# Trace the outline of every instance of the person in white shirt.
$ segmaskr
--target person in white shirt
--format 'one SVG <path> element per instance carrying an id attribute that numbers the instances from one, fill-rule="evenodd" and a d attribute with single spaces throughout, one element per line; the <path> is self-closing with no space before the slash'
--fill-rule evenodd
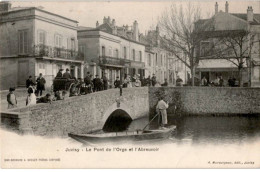
<path id="1" fill-rule="evenodd" d="M 161 120 L 161 123 L 159 122 L 160 123 L 161 127 L 166 127 L 164 126 L 168 123 L 167 118 L 167 112 L 166 110 L 169 106 L 167 100 L 166 103 L 163 99 L 165 98 L 161 97 L 160 97 L 159 101 L 156 107 L 157 114 L 158 112 L 159 114 L 159 121 Z"/>
<path id="2" fill-rule="evenodd" d="M 35 92 L 33 87 L 31 85 L 28 89 L 28 95 L 26 101 L 26 106 L 35 105 L 36 103 L 36 96 L 34 92 Z"/>

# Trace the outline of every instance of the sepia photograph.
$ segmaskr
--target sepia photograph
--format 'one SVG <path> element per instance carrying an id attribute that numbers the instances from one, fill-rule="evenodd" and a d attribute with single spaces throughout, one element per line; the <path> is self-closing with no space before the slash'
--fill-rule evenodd
<path id="1" fill-rule="evenodd" d="M 102 169 L 106 168 L 143 169 L 203 169 L 260 169 L 260 1 L 210 0 L 203 1 L 179 0 L 100 0 L 85 0 L 71 1 L 63 0 L 43 1 L 37 0 L 11 1 L 1 0 L 0 5 L 0 110 L 1 117 L 0 130 L 0 169 Z"/>

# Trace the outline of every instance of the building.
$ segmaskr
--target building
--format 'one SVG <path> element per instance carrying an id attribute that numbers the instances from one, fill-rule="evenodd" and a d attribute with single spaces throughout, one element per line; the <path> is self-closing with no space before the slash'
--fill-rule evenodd
<path id="1" fill-rule="evenodd" d="M 78 22 L 65 17 L 54 14 L 39 8 L 31 7 L 19 7 L 11 8 L 11 4 L 8 2 L 1 2 L 0 27 L 0 67 L 1 89 L 7 89 L 12 86 L 18 87 L 25 86 L 25 82 L 29 75 L 33 76 L 34 80 L 41 72 L 46 80 L 46 87 L 50 87 L 52 85 L 52 81 L 59 69 L 64 69 L 69 68 L 73 76 L 78 77 L 83 77 L 83 60 L 77 53 L 78 48 L 77 33 L 77 24 Z"/>
<path id="2" fill-rule="evenodd" d="M 210 36 L 206 39 L 201 41 L 199 46 L 197 46 L 196 55 L 200 60 L 196 72 L 200 79 L 205 76 L 208 81 L 214 81 L 218 76 L 222 76 L 225 82 L 225 85 L 227 85 L 227 81 L 230 77 L 241 78 L 242 75 L 242 84 L 251 84 L 251 87 L 260 86 L 260 14 L 254 14 L 252 6 L 248 8 L 246 13 L 229 13 L 229 5 L 226 1 L 225 7 L 225 11 L 218 10 L 218 4 L 216 1 L 215 8 L 215 14 L 212 18 L 199 21 L 195 24 L 203 23 L 211 21 L 212 23 L 210 29 L 206 31 Z M 216 43 L 218 37 L 225 34 L 228 37 L 233 34 L 241 35 L 241 41 L 240 45 L 230 44 L 234 45 L 232 49 L 226 46 L 230 45 L 229 44 L 218 42 Z M 216 48 L 224 50 L 220 53 L 216 53 Z M 241 56 L 239 63 L 235 61 Z M 225 48 L 229 51 L 224 52 Z M 241 72 L 238 71 L 241 67 Z"/>
<path id="3" fill-rule="evenodd" d="M 132 76 L 139 73 L 142 79 L 145 75 L 145 64 L 146 60 L 145 51 L 145 45 L 139 42 L 139 37 L 138 24 L 135 20 L 131 29 L 127 26 L 117 27 L 114 19 L 111 21 L 110 17 L 104 17 L 103 24 L 99 25 L 99 22 L 96 23 L 96 28 L 79 27 L 78 32 L 79 47 L 79 51 L 84 54 L 85 60 L 88 64 L 85 69 L 85 73 L 88 71 L 95 75 L 103 76 L 106 72 L 109 82 L 110 86 L 112 86 L 114 81 L 118 75 L 122 81 L 126 73 Z"/>
<path id="4" fill-rule="evenodd" d="M 153 71 L 153 73 L 156 77 L 158 82 L 163 83 L 165 83 L 164 82 L 166 78 L 169 84 L 170 85 L 174 85 L 177 75 L 181 77 L 184 81 L 185 84 L 187 81 L 188 70 L 183 70 L 186 69 L 184 64 L 179 60 L 170 52 L 164 48 L 162 44 L 166 38 L 161 36 L 160 35 L 160 30 L 158 24 L 155 30 L 149 30 L 146 35 L 141 37 L 141 42 L 143 42 L 150 51 L 154 52 L 152 67 L 154 69 L 149 68 L 150 71 Z"/>

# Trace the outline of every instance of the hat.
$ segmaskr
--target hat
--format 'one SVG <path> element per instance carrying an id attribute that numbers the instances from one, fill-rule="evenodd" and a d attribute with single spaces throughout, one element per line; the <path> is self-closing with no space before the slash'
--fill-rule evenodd
<path id="1" fill-rule="evenodd" d="M 15 87 L 11 87 L 10 86 L 9 91 L 15 91 Z"/>
<path id="2" fill-rule="evenodd" d="M 115 77 L 118 78 L 119 78 L 119 76 Z"/>
<path id="3" fill-rule="evenodd" d="M 48 93 L 45 95 L 48 97 L 52 96 Z"/>
<path id="4" fill-rule="evenodd" d="M 63 71 L 65 69 L 59 69 L 59 71 Z"/>
<path id="5" fill-rule="evenodd" d="M 66 70 L 67 71 L 69 71 L 68 67 Z"/>

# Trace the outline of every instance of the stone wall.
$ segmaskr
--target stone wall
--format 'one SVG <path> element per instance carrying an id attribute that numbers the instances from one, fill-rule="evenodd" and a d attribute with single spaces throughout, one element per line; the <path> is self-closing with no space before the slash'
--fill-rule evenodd
<path id="1" fill-rule="evenodd" d="M 182 115 L 186 114 L 193 115 L 210 115 L 214 114 L 219 115 L 224 114 L 222 115 L 232 114 L 236 115 L 241 114 L 260 114 L 260 88 L 240 88 L 218 87 L 162 87 L 158 88 L 152 87 L 149 90 L 149 97 L 150 115 L 154 115 L 156 105 L 158 101 L 158 97 L 161 95 L 165 95 L 166 99 L 169 103 L 168 114 L 175 114 Z"/>
<path id="2" fill-rule="evenodd" d="M 95 130 L 102 129 L 107 119 L 112 112 L 118 109 L 121 109 L 128 113 L 132 119 L 136 119 L 148 115 L 149 111 L 148 88 L 127 88 L 123 90 L 123 95 L 119 105 L 116 101 L 119 97 L 119 89 L 113 89 L 75 97 L 72 97 L 65 100 L 53 102 L 50 104 L 38 104 L 30 107 L 20 108 L 12 110 L 12 112 L 19 112 L 19 114 L 26 114 L 28 115 L 26 119 L 22 119 L 23 123 L 27 123 L 28 126 L 27 131 L 30 127 L 32 132 L 36 135 L 59 136 L 67 136 L 67 134 L 71 132 L 76 133 L 86 133 Z M 20 120 L 19 116 L 16 118 Z M 22 128 L 18 126 L 17 128 Z M 3 113 L 0 115 L 3 116 Z"/>

